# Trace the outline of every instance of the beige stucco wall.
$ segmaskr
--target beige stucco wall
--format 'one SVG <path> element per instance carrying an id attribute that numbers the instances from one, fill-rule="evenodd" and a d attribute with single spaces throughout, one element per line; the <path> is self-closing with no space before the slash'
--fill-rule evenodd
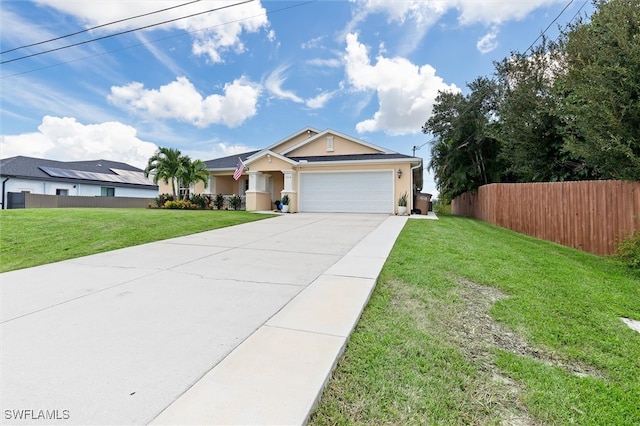
<path id="1" fill-rule="evenodd" d="M 165 183 L 161 178 L 158 182 L 159 190 L 159 194 L 172 194 L 172 191 L 171 182 Z M 177 187 L 176 190 L 177 192 Z"/>
<path id="2" fill-rule="evenodd" d="M 269 157 L 265 156 L 254 161 L 246 163 L 251 171 L 258 171 L 262 172 L 286 170 L 292 169 L 292 164 L 282 160 L 272 155 L 269 162 Z"/>
<path id="3" fill-rule="evenodd" d="M 223 175 L 219 176 L 215 176 L 215 187 L 210 189 L 217 194 L 229 195 L 242 193 L 240 185 L 242 185 L 242 179 L 246 179 L 248 177 L 244 175 L 241 179 L 237 181 L 233 179 L 233 176 L 229 175 Z"/>
<path id="4" fill-rule="evenodd" d="M 335 135 L 328 135 L 333 137 L 333 151 L 327 151 L 327 141 L 325 135 L 288 153 L 286 155 L 292 157 L 301 156 L 337 155 L 358 154 L 379 153 L 380 151 L 375 149 L 346 139 Z"/>
<path id="5" fill-rule="evenodd" d="M 271 149 L 273 151 L 277 153 L 281 153 L 285 151 L 289 148 L 298 144 L 311 137 L 315 136 L 318 133 L 311 131 L 310 135 L 304 132 L 284 141 Z"/>
<path id="6" fill-rule="evenodd" d="M 205 185 L 203 182 L 199 182 L 195 184 L 193 192 L 195 194 L 202 194 L 206 192 L 205 189 Z"/>
<path id="7" fill-rule="evenodd" d="M 246 211 L 267 211 L 272 210 L 274 206 L 272 203 L 271 196 L 269 193 L 258 191 L 246 191 Z"/>

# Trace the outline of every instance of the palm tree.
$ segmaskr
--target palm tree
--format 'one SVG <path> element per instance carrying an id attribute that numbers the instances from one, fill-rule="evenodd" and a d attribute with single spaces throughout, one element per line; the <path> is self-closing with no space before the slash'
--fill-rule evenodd
<path id="1" fill-rule="evenodd" d="M 209 176 L 209 172 L 205 163 L 200 160 L 191 161 L 188 156 L 183 156 L 181 159 L 181 167 L 180 174 L 177 176 L 182 186 L 186 188 L 184 197 L 184 201 L 188 201 L 190 193 L 190 186 L 200 181 L 204 183 L 205 188 L 207 187 Z"/>
<path id="2" fill-rule="evenodd" d="M 151 174 L 153 174 L 153 180 L 156 185 L 161 178 L 166 185 L 171 181 L 172 192 L 175 200 L 177 195 L 176 190 L 176 180 L 182 172 L 183 164 L 184 164 L 180 150 L 172 148 L 163 148 L 161 147 L 155 152 L 153 156 L 149 158 L 147 166 L 144 170 L 144 174 L 146 178 Z"/>

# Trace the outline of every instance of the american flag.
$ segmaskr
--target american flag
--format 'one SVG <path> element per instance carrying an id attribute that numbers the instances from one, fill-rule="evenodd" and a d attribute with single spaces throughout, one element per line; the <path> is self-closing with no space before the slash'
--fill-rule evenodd
<path id="1" fill-rule="evenodd" d="M 233 176 L 234 180 L 239 180 L 242 175 L 244 171 L 245 167 L 245 166 L 241 159 L 239 158 L 238 157 L 238 162 L 236 170 L 234 172 Z"/>

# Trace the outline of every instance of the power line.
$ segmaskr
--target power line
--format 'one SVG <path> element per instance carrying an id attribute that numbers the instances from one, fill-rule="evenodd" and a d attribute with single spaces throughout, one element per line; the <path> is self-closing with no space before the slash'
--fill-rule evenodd
<path id="1" fill-rule="evenodd" d="M 262 16 L 263 15 L 259 14 L 250 16 L 203 28 L 191 31 L 186 31 L 182 33 L 169 36 L 144 42 L 91 55 L 38 68 L 6 75 L 0 77 L 0 80 L 43 70 L 89 59 L 142 46 L 155 43 L 204 31 L 213 28 L 219 27 L 233 23 L 240 22 Z M 269 11 L 266 13 L 272 14 L 317 2 L 319 0 L 310 0 L 305 2 L 292 5 Z"/>
<path id="2" fill-rule="evenodd" d="M 202 1 L 203 0 L 194 0 L 189 2 L 174 6 L 150 12 L 126 18 L 95 26 L 83 30 L 60 36 L 43 41 L 22 46 L 13 48 L 5 51 L 0 52 L 0 54 L 4 54 L 18 50 L 26 48 L 40 45 L 66 38 L 87 32 L 100 28 L 142 17 L 149 16 L 158 13 L 182 7 L 195 3 Z"/>
<path id="3" fill-rule="evenodd" d="M 255 1 L 256 0 L 246 0 L 241 2 L 219 7 L 177 18 L 172 19 L 124 31 L 72 44 L 39 52 L 0 62 L 2 64 L 10 63 L 40 55 L 73 47 L 80 45 L 102 40 L 113 37 L 141 30 L 192 17 L 237 6 Z"/>
<path id="4" fill-rule="evenodd" d="M 546 32 L 560 17 L 568 8 L 574 1 L 575 0 L 570 0 L 567 4 L 562 10 L 556 17 L 545 29 L 531 44 L 524 52 L 524 54 L 531 49 L 540 38 L 543 37 Z"/>

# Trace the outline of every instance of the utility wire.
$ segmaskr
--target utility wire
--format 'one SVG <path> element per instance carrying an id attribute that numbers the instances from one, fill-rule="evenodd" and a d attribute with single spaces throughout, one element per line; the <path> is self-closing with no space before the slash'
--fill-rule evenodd
<path id="1" fill-rule="evenodd" d="M 540 38 L 542 38 L 544 35 L 549 29 L 560 17 L 568 8 L 574 1 L 575 0 L 570 0 L 567 4 L 562 10 L 556 17 L 545 29 L 531 44 L 524 52 L 524 54 L 530 50 Z"/>
<path id="2" fill-rule="evenodd" d="M 567 25 L 571 24 L 575 18 L 579 15 L 583 8 L 585 7 L 589 0 L 585 0 L 582 5 L 574 15 Z"/>
<path id="3" fill-rule="evenodd" d="M 262 16 L 263 15 L 254 15 L 242 18 L 215 25 L 181 33 L 132 45 L 95 54 L 46 66 L 38 68 L 6 75 L 0 77 L 0 80 L 12 77 L 39 71 L 43 70 L 89 59 L 142 46 L 149 44 L 153 44 L 162 41 L 204 31 L 209 29 L 247 20 Z M 266 13 L 272 14 L 317 2 L 319 0 L 310 0 L 305 2 L 292 5 L 269 11 Z"/>
<path id="4" fill-rule="evenodd" d="M 126 18 L 122 19 L 99 25 L 79 31 L 35 43 L 25 45 L 0 52 L 0 54 L 4 54 L 18 50 L 26 48 L 40 45 L 66 38 L 87 32 L 100 28 L 127 21 L 138 18 L 152 15 L 158 13 L 186 6 L 195 3 L 202 1 L 203 0 L 194 0 L 189 2 L 174 6 L 150 12 Z"/>
<path id="5" fill-rule="evenodd" d="M 1 61 L 0 64 L 4 64 L 14 62 L 48 53 L 65 49 L 72 47 L 97 41 L 141 30 L 192 17 L 237 6 L 255 1 L 256 0 L 247 0 L 240 2 L 192 14 L 181 17 L 168 20 L 128 30 L 123 31 L 100 37 L 56 48 L 51 49 L 28 55 L 23 56 L 9 60 Z"/>
<path id="6" fill-rule="evenodd" d="M 545 29 L 524 52 L 525 55 L 546 32 L 560 17 L 568 7 L 572 4 L 574 0 L 570 0 L 569 2 L 558 15 Z M 572 23 L 574 19 L 578 16 L 589 0 L 585 0 L 582 5 L 566 25 L 568 25 Z M 476 135 L 470 135 L 461 143 L 457 145 L 456 150 L 467 144 Z M 429 143 L 439 138 L 436 136 L 431 139 L 418 147 L 414 146 L 414 157 L 415 155 L 415 150 L 419 149 L 428 143 Z M 469 113 L 472 109 L 471 104 L 469 104 L 465 111 L 461 115 Z M 481 93 L 482 96 L 487 95 L 489 90 L 488 88 L 487 93 Z M 435 180 L 434 178 L 434 183 L 436 183 Z"/>

